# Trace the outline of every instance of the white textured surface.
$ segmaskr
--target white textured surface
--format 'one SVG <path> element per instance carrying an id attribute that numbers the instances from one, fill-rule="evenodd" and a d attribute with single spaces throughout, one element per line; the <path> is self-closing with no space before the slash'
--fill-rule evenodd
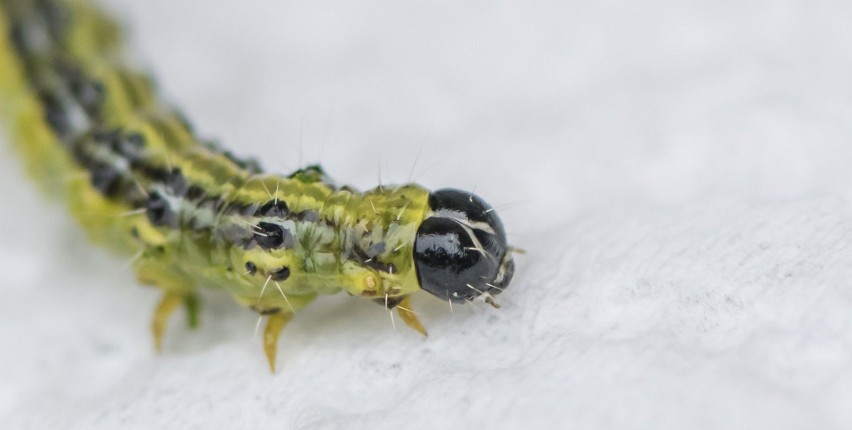
<path id="1" fill-rule="evenodd" d="M 343 296 L 320 301 L 300 315 L 282 337 L 280 372 L 270 377 L 253 331 L 256 317 L 221 296 L 206 295 L 202 329 L 192 333 L 176 320 L 160 357 L 152 352 L 147 320 L 157 298 L 154 290 L 137 287 L 122 262 L 88 245 L 59 207 L 34 195 L 8 145 L 1 147 L 0 178 L 7 185 L 0 213 L 0 418 L 4 428 L 226 427 L 237 428 L 535 428 L 534 423 L 566 428 L 838 428 L 852 428 L 852 206 L 852 79 L 852 3 L 839 1 L 539 1 L 304 2 L 256 0 L 213 6 L 208 0 L 109 2 L 133 27 L 133 45 L 198 129 L 242 154 L 261 155 L 266 165 L 289 171 L 303 162 L 320 161 L 337 180 L 363 187 L 375 185 L 380 167 L 385 182 L 405 182 L 419 150 L 416 179 L 428 187 L 472 187 L 493 204 L 514 203 L 501 212 L 513 242 L 528 250 L 501 310 L 449 308 L 424 296 L 417 301 L 432 336 L 424 340 L 408 330 L 394 330 L 380 307 Z"/>

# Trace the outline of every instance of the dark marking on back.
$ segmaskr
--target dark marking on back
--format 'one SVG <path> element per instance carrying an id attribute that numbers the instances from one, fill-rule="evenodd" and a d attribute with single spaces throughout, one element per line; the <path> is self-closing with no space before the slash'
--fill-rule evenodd
<path id="1" fill-rule="evenodd" d="M 104 164 L 99 164 L 90 168 L 90 177 L 92 186 L 96 189 L 103 195 L 107 197 L 114 197 L 120 194 L 121 186 L 121 173 L 111 166 Z"/>
<path id="2" fill-rule="evenodd" d="M 58 42 L 61 42 L 64 38 L 69 20 L 67 10 L 63 8 L 55 2 L 48 0 L 36 0 L 35 5 L 37 10 L 43 17 L 47 25 L 48 31 L 53 39 Z"/>
<path id="3" fill-rule="evenodd" d="M 39 97 L 44 108 L 44 118 L 50 127 L 60 138 L 66 136 L 70 131 L 70 123 L 66 106 L 55 94 L 45 91 L 41 91 Z"/>
<path id="4" fill-rule="evenodd" d="M 173 168 L 169 174 L 166 179 L 165 184 L 172 192 L 175 196 L 179 197 L 183 197 L 188 190 L 189 186 L 187 183 L 186 178 L 183 176 L 180 168 Z"/>
<path id="5" fill-rule="evenodd" d="M 177 214 L 173 211 L 168 202 L 160 193 L 154 191 L 150 193 L 147 203 L 146 212 L 148 218 L 152 225 L 158 226 L 178 227 L 178 219 Z"/>
<path id="6" fill-rule="evenodd" d="M 286 217 L 289 212 L 288 206 L 284 201 L 280 199 L 271 200 L 263 205 L 256 211 L 255 216 L 260 217 L 275 217 L 282 218 Z"/>
<path id="7" fill-rule="evenodd" d="M 145 139 L 143 135 L 139 133 L 132 132 L 127 134 L 119 134 L 112 142 L 113 150 L 129 161 L 134 166 L 140 164 L 144 159 L 144 155 Z"/>
<path id="8" fill-rule="evenodd" d="M 312 223 L 317 222 L 320 218 L 320 213 L 314 210 L 306 210 L 298 213 L 298 218 L 300 221 Z"/>
<path id="9" fill-rule="evenodd" d="M 168 177 L 169 177 L 170 171 L 164 168 L 158 166 L 147 164 L 142 164 L 137 166 L 140 172 L 148 178 L 151 182 L 165 183 Z"/>
<path id="10" fill-rule="evenodd" d="M 287 229 L 277 224 L 264 222 L 260 222 L 256 227 L 254 233 L 255 242 L 262 248 L 268 250 L 272 249 L 285 248 L 289 249 L 293 247 L 295 243 L 292 233 Z"/>
<path id="11" fill-rule="evenodd" d="M 186 198 L 192 201 L 197 201 L 201 199 L 206 193 L 204 189 L 196 185 L 190 185 L 186 193 Z"/>
<path id="12" fill-rule="evenodd" d="M 383 263 L 377 259 L 377 255 L 370 256 L 368 253 L 356 247 L 354 251 L 356 255 L 361 262 L 362 265 L 381 272 L 392 274 L 396 272 L 395 266 L 391 263 L 389 264 Z M 380 249 L 384 250 L 384 244 L 376 244 L 381 245 Z M 371 249 L 376 248 L 375 244 Z"/>
<path id="13" fill-rule="evenodd" d="M 97 118 L 101 117 L 103 103 L 106 95 L 106 90 L 103 84 L 98 81 L 81 78 L 70 82 L 69 88 L 76 99 L 88 114 L 92 117 Z"/>

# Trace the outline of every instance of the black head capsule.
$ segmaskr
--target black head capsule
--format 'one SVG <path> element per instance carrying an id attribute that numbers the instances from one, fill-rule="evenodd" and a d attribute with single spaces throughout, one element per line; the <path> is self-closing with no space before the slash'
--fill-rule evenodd
<path id="1" fill-rule="evenodd" d="M 432 213 L 419 227 L 415 241 L 414 258 L 419 283 L 421 288 L 444 300 L 463 303 L 484 295 L 487 299 L 503 291 L 508 285 L 514 273 L 514 265 L 502 224 L 490 206 L 477 196 L 460 190 L 445 189 L 432 192 L 429 197 L 429 203 Z"/>

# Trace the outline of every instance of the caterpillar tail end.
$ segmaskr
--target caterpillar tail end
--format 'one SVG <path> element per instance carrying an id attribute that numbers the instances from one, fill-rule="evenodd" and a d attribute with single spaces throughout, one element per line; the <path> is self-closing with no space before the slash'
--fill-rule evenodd
<path id="1" fill-rule="evenodd" d="M 272 374 L 276 373 L 276 362 L 278 342 L 282 330 L 292 319 L 293 313 L 278 313 L 269 316 L 264 330 L 263 345 L 264 351 Z"/>
<path id="2" fill-rule="evenodd" d="M 420 333 L 425 337 L 428 337 L 428 332 L 417 317 L 415 312 L 412 309 L 410 297 L 406 297 L 396 308 L 399 315 L 406 325 Z"/>

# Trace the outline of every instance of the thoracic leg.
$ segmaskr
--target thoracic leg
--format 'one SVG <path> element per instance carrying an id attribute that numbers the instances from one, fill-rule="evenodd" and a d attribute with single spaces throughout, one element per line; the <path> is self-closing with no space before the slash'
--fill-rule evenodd
<path id="1" fill-rule="evenodd" d="M 423 335 L 428 336 L 427 330 L 425 328 L 412 310 L 410 297 L 407 297 L 396 306 L 399 315 L 406 324 Z"/>
<path id="2" fill-rule="evenodd" d="M 187 311 L 187 321 L 190 328 L 197 328 L 198 324 L 199 301 L 196 294 L 182 294 L 166 292 L 163 295 L 155 310 L 152 322 L 152 329 L 156 351 L 160 353 L 162 346 L 162 341 L 171 316 L 182 303 Z"/>
<path id="3" fill-rule="evenodd" d="M 152 330 L 154 337 L 155 347 L 158 352 L 161 350 L 162 342 L 168 323 L 169 319 L 182 303 L 186 308 L 189 326 L 194 329 L 198 324 L 199 301 L 196 294 L 193 281 L 169 265 L 163 250 L 157 251 L 154 247 L 146 250 L 134 262 L 134 267 L 138 278 L 142 283 L 155 286 L 163 290 L 163 295 L 155 310 L 152 322 Z"/>
<path id="4" fill-rule="evenodd" d="M 162 347 L 162 340 L 170 317 L 180 304 L 184 301 L 184 297 L 182 295 L 171 293 L 165 293 L 155 310 L 152 325 L 152 331 L 154 336 L 155 348 L 157 352 L 160 352 Z"/>
<path id="5" fill-rule="evenodd" d="M 255 296 L 243 296 L 235 295 L 233 299 L 263 315 L 268 315 L 267 321 L 264 332 L 263 346 L 271 371 L 275 371 L 276 364 L 277 346 L 281 331 L 293 317 L 295 312 L 303 308 L 315 299 L 316 294 L 284 296 L 284 291 L 277 288 L 267 289 L 265 295 L 259 298 Z"/>

